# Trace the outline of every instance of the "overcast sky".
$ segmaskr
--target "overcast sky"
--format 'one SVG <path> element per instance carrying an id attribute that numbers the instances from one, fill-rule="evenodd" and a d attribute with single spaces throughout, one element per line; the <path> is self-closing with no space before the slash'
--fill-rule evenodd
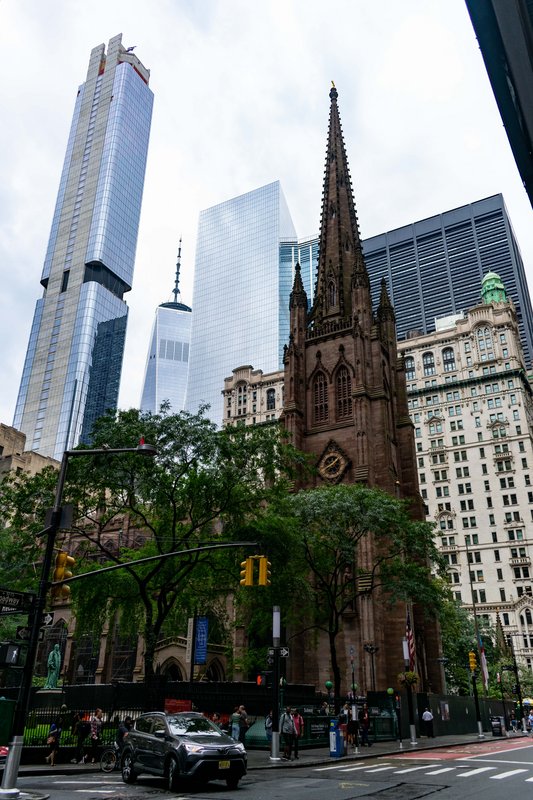
<path id="1" fill-rule="evenodd" d="M 191 304 L 197 222 L 199 211 L 279 178 L 300 238 L 318 232 L 331 80 L 335 80 L 362 236 L 367 237 L 500 192 L 504 195 L 529 277 L 533 269 L 532 209 L 521 184 L 463 0 L 217 0 L 96 0 L 86 3 L 63 0 L 0 0 L 0 42 L 2 55 L 0 149 L 0 338 L 3 353 L 0 422 L 11 424 L 34 309 L 77 88 L 84 81 L 91 49 L 119 33 L 149 70 L 155 99 L 133 289 L 126 297 L 130 310 L 119 406 L 138 406 L 151 327 L 156 305 L 171 299 L 178 242 L 182 234 L 182 301 Z"/>

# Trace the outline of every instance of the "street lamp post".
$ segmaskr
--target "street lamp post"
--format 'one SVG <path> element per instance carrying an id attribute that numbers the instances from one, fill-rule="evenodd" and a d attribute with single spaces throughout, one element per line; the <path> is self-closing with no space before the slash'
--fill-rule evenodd
<path id="1" fill-rule="evenodd" d="M 364 650 L 370 655 L 371 659 L 371 671 L 372 687 L 372 691 L 374 692 L 376 691 L 375 678 L 375 673 L 374 656 L 379 651 L 379 647 L 369 643 L 364 645 Z"/>
<path id="2" fill-rule="evenodd" d="M 29 623 L 30 633 L 25 665 L 22 674 L 22 679 L 12 727 L 12 735 L 0 790 L 0 797 L 19 798 L 20 790 L 16 788 L 24 735 L 24 731 L 31 693 L 32 681 L 39 640 L 39 634 L 49 586 L 49 578 L 53 557 L 56 534 L 62 525 L 62 498 L 69 459 L 75 457 L 132 453 L 153 456 L 158 452 L 153 445 L 145 444 L 142 439 L 140 444 L 133 448 L 109 448 L 68 450 L 64 452 L 60 467 L 55 491 L 54 504 L 50 514 L 50 523 L 38 536 L 47 536 L 42 565 L 40 580 L 37 594 L 31 608 Z"/>

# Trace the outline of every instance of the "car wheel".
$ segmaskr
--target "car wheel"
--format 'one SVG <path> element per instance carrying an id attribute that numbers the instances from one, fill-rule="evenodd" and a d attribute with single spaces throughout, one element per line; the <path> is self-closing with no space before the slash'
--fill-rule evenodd
<path id="1" fill-rule="evenodd" d="M 228 788 L 233 790 L 238 788 L 238 786 L 240 778 L 239 777 L 231 776 L 233 777 L 228 777 L 226 780 L 226 784 Z"/>
<path id="2" fill-rule="evenodd" d="M 122 760 L 122 778 L 125 783 L 130 784 L 134 783 L 137 779 L 137 775 L 133 768 L 133 756 L 131 751 L 127 751 L 129 752 L 124 753 Z"/>
<path id="3" fill-rule="evenodd" d="M 179 777 L 179 766 L 177 761 L 174 757 L 170 757 L 167 764 L 166 777 L 166 782 L 167 788 L 171 791 L 177 791 L 178 787 Z"/>

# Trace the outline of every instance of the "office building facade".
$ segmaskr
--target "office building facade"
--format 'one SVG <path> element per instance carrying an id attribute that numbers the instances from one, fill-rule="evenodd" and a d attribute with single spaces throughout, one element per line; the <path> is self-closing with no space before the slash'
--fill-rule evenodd
<path id="1" fill-rule="evenodd" d="M 294 268 L 298 254 L 296 232 L 279 182 L 275 182 L 200 212 L 198 232 L 193 297 L 194 314 L 191 337 L 191 354 L 186 407 L 193 414 L 202 404 L 210 404 L 209 417 L 218 424 L 222 422 L 223 410 L 222 390 L 225 378 L 239 365 L 257 363 L 267 372 L 279 368 L 288 334 L 288 306 Z"/>
<path id="2" fill-rule="evenodd" d="M 181 263 L 181 239 L 180 242 L 176 270 L 175 286 L 173 290 L 174 301 L 163 303 L 157 308 L 153 325 L 145 372 L 140 406 L 143 412 L 159 413 L 163 404 L 168 404 L 169 413 L 178 413 L 185 408 L 188 373 L 192 314 L 192 308 L 178 300 Z"/>
<path id="3" fill-rule="evenodd" d="M 484 275 L 491 270 L 498 273 L 515 305 L 526 362 L 530 366 L 533 353 L 533 312 L 523 264 L 502 195 L 496 195 L 364 240 L 363 248 L 374 301 L 379 298 L 381 280 L 385 278 L 395 311 L 398 339 L 402 340 L 413 334 L 426 334 L 435 330 L 435 317 L 462 312 L 478 304 L 479 288 Z"/>
<path id="4" fill-rule="evenodd" d="M 43 295 L 37 302 L 14 417 L 14 426 L 25 433 L 29 449 L 61 459 L 62 452 L 83 441 L 89 441 L 93 422 L 105 412 L 116 407 L 122 363 L 128 308 L 122 296 L 131 289 L 154 95 L 149 88 L 149 72 L 130 49 L 123 48 L 119 34 L 109 41 L 107 53 L 103 44 L 92 50 L 86 79 L 78 91 L 42 276 Z"/>
<path id="5" fill-rule="evenodd" d="M 533 440 L 532 431 L 533 409 L 532 388 L 527 376 L 515 310 L 498 275 L 489 272 L 484 278 L 481 301 L 463 314 L 438 320 L 436 331 L 398 343 L 404 357 L 410 415 L 414 426 L 419 485 L 429 518 L 437 525 L 439 547 L 448 564 L 448 576 L 456 599 L 470 611 L 486 618 L 495 626 L 498 614 L 505 634 L 512 637 L 515 653 L 525 667 L 533 668 Z"/>

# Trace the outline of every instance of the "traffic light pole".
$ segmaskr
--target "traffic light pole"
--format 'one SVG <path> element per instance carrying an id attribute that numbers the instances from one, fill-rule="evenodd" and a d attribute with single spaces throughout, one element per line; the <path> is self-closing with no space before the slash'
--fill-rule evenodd
<path id="1" fill-rule="evenodd" d="M 272 724 L 272 732 L 271 753 L 270 760 L 279 762 L 280 758 L 279 706 L 280 704 L 280 641 L 281 635 L 280 606 L 273 606 L 273 642 L 274 656 L 273 671 Z"/>
<path id="2" fill-rule="evenodd" d="M 479 701 L 477 686 L 477 675 L 475 670 L 471 670 L 471 675 L 472 683 L 476 714 L 476 718 L 478 730 L 478 739 L 484 739 L 485 737 L 483 731 L 481 717 Z"/>

